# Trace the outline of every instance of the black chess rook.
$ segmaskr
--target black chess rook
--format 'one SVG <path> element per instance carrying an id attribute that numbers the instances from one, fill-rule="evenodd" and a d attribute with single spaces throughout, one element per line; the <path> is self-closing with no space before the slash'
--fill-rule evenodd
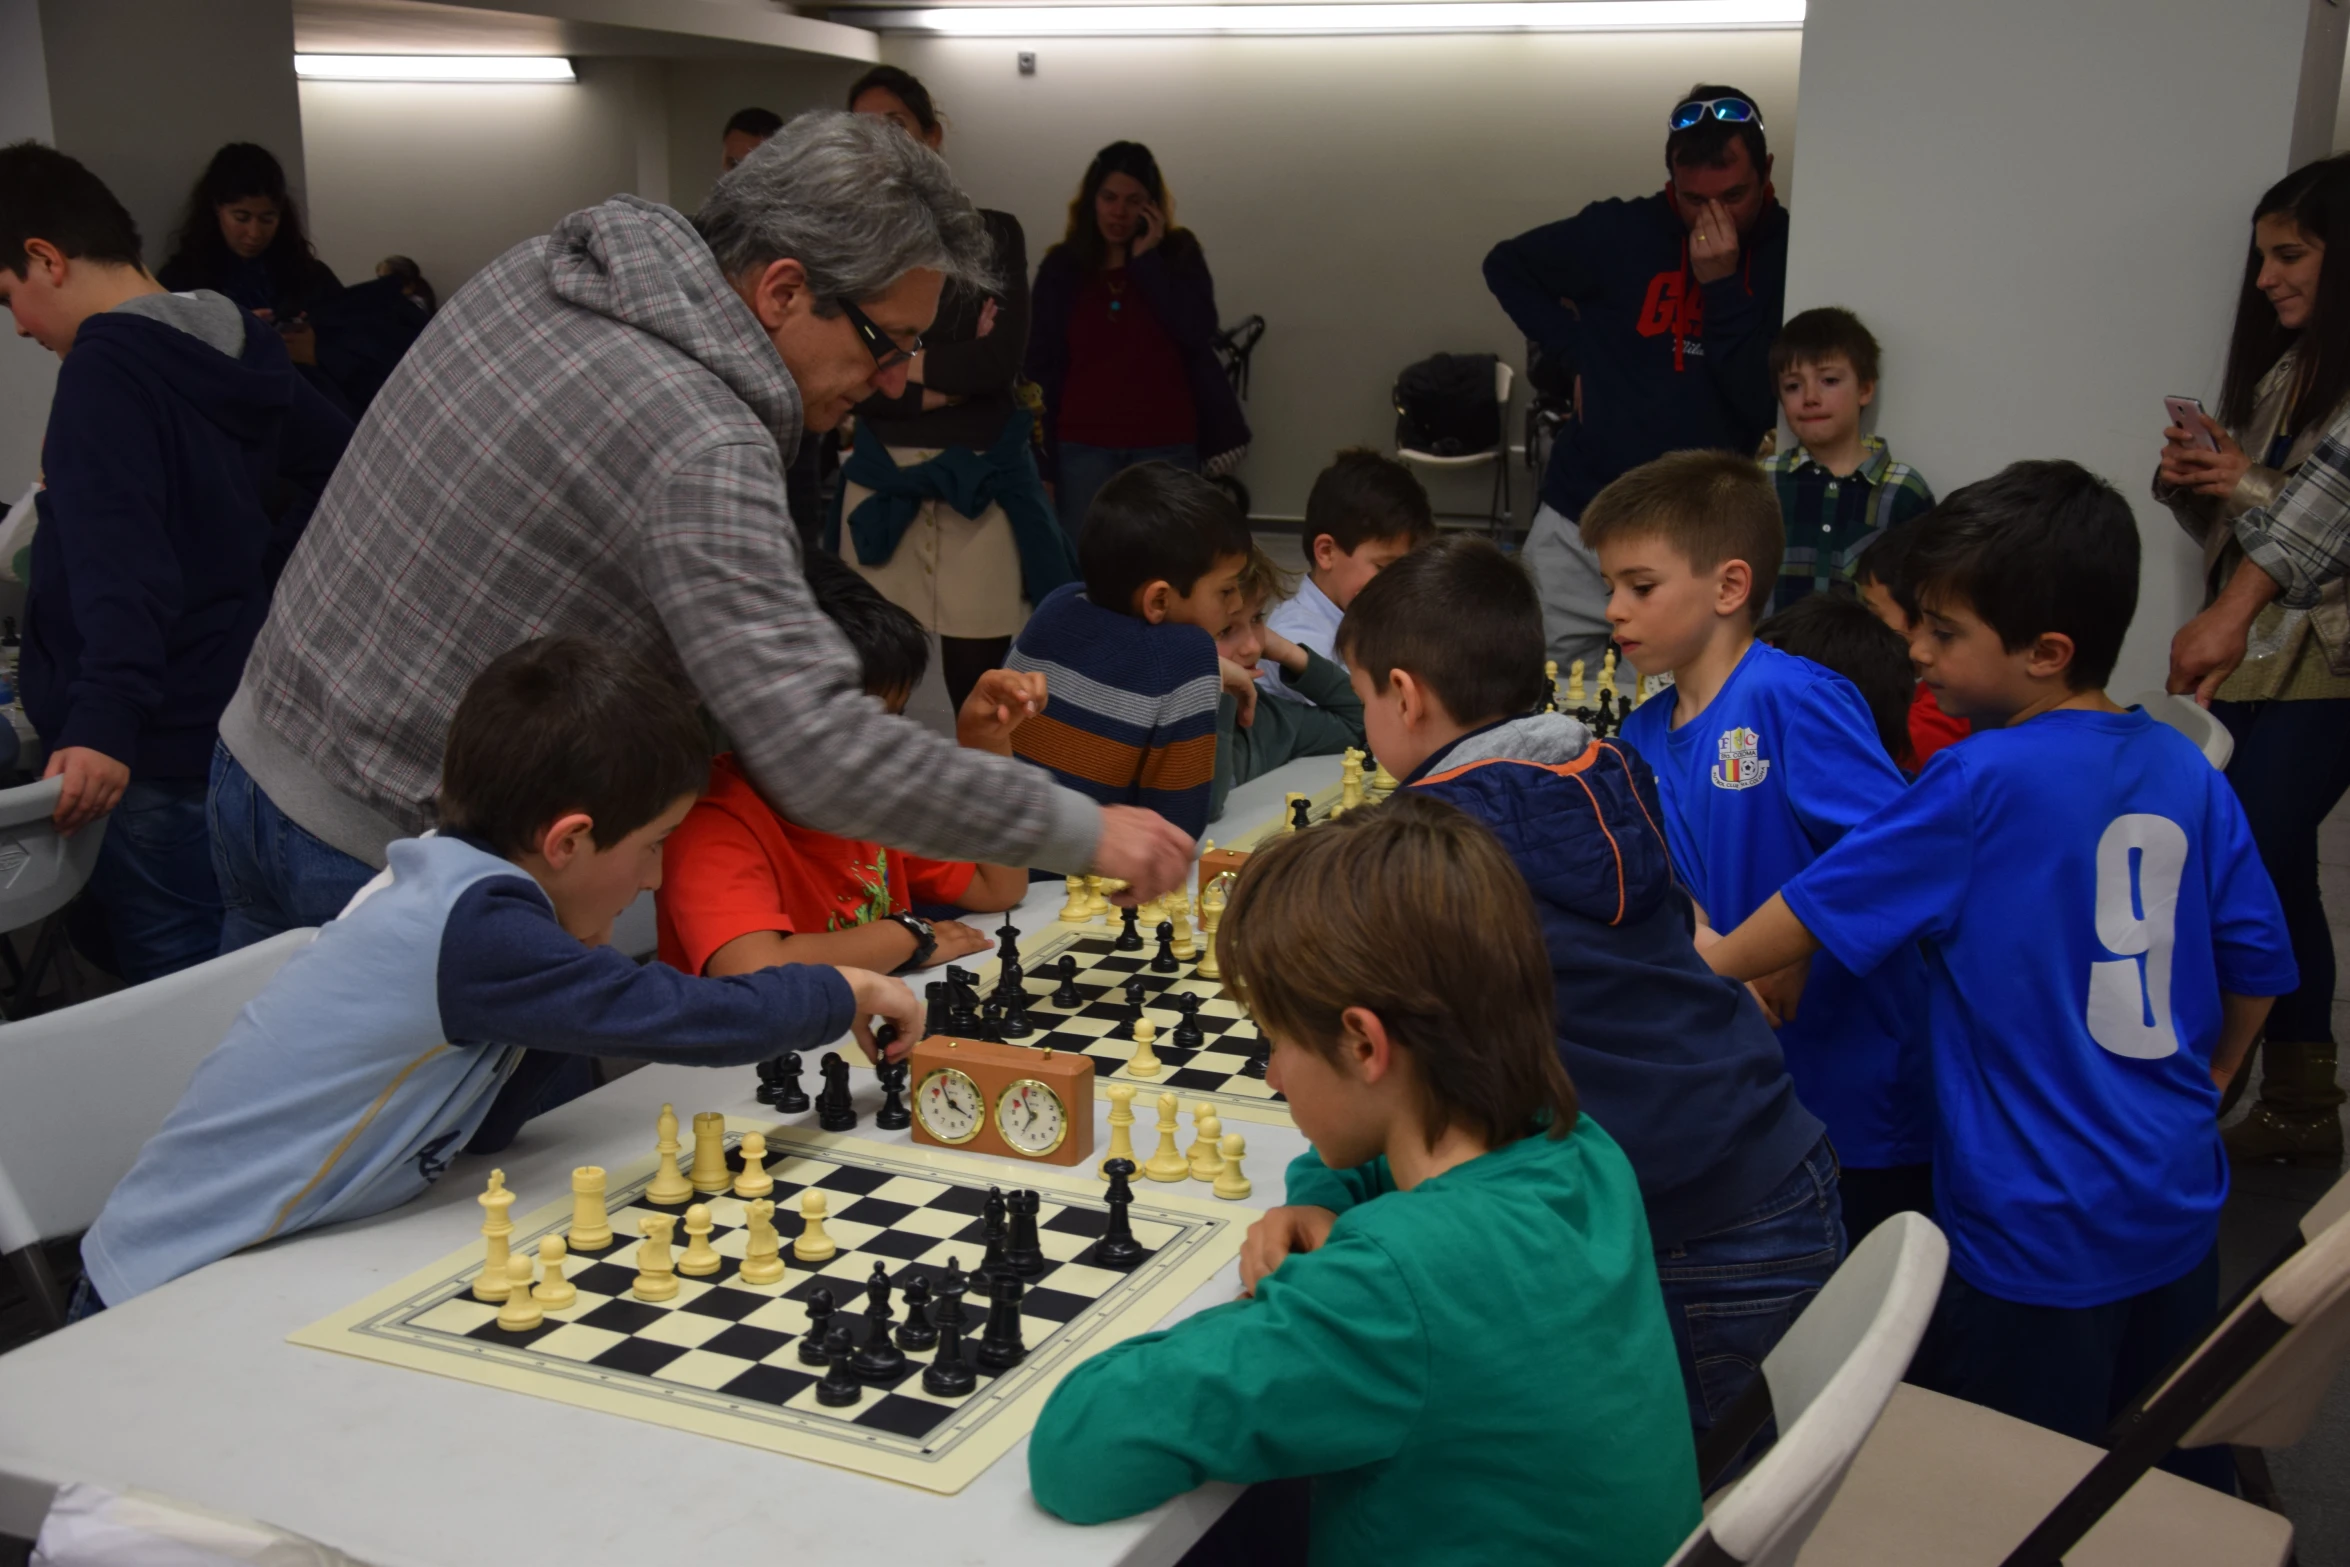
<path id="1" fill-rule="evenodd" d="M 1004 1266 L 1024 1280 L 1036 1278 L 1045 1270 L 1046 1261 L 1040 1246 L 1038 1227 L 1041 1200 L 1038 1191 L 1026 1190 L 1013 1192 L 1008 1198 L 1009 1234 L 1003 1249 Z"/>

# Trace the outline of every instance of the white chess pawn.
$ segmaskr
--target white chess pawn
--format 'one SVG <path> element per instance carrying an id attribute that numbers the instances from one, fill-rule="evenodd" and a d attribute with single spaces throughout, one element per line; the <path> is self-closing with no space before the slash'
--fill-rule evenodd
<path id="1" fill-rule="evenodd" d="M 1146 1079 L 1157 1076 L 1163 1069 L 1163 1064 L 1152 1049 L 1152 1043 L 1155 1037 L 1155 1026 L 1146 1014 L 1138 1018 L 1131 1029 L 1136 1048 L 1125 1067 L 1129 1075 Z"/>
<path id="2" fill-rule="evenodd" d="M 559 1310 L 571 1305 L 576 1301 L 577 1289 L 564 1276 L 565 1241 L 559 1236 L 550 1234 L 543 1237 L 539 1243 L 540 1281 L 532 1291 L 534 1299 L 545 1308 Z"/>
<path id="3" fill-rule="evenodd" d="M 761 1199 L 747 1205 L 748 1235 L 745 1257 L 739 1269 L 739 1279 L 748 1284 L 766 1284 L 776 1282 L 784 1276 L 785 1268 L 780 1255 L 780 1237 L 772 1222 L 774 1207 L 772 1201 Z"/>
<path id="4" fill-rule="evenodd" d="M 762 1133 L 754 1131 L 745 1134 L 739 1144 L 744 1166 L 733 1182 L 733 1191 L 739 1198 L 750 1199 L 764 1197 L 772 1191 L 774 1183 L 764 1168 L 767 1151 L 766 1141 Z"/>
<path id="5" fill-rule="evenodd" d="M 677 1263 L 677 1270 L 685 1275 L 699 1277 L 716 1273 L 722 1267 L 722 1259 L 709 1241 L 714 1225 L 707 1205 L 697 1203 L 687 1208 L 684 1225 L 689 1244 Z"/>
<path id="6" fill-rule="evenodd" d="M 647 1215 L 639 1220 L 640 1243 L 637 1249 L 638 1273 L 632 1284 L 632 1293 L 639 1299 L 653 1301 L 672 1299 L 679 1291 L 669 1248 L 675 1223 L 674 1217 L 669 1215 Z"/>
<path id="7" fill-rule="evenodd" d="M 1212 1191 L 1215 1198 L 1238 1201 L 1247 1198 L 1253 1189 L 1252 1184 L 1242 1173 L 1242 1160 L 1245 1154 L 1245 1140 L 1239 1133 L 1230 1133 L 1221 1138 L 1219 1150 L 1223 1165 L 1222 1171 L 1214 1179 Z"/>
<path id="8" fill-rule="evenodd" d="M 508 1288 L 506 1298 L 496 1318 L 497 1325 L 505 1331 L 526 1331 L 537 1327 L 543 1322 L 544 1312 L 532 1293 L 533 1262 L 527 1251 L 510 1254 L 508 1265 Z"/>
<path id="9" fill-rule="evenodd" d="M 814 1263 L 828 1260 L 836 1254 L 837 1247 L 824 1228 L 827 1206 L 824 1194 L 812 1188 L 804 1191 L 801 1202 L 804 1231 L 793 1241 L 793 1254 L 799 1261 Z"/>
<path id="10" fill-rule="evenodd" d="M 1063 923 L 1087 923 L 1091 918 L 1091 909 L 1086 880 L 1083 876 L 1072 875 L 1066 879 L 1066 895 L 1064 904 L 1057 917 Z"/>
<path id="11" fill-rule="evenodd" d="M 1191 1178 L 1204 1181 L 1213 1181 L 1220 1175 L 1223 1167 L 1218 1145 L 1222 1136 L 1220 1119 L 1207 1102 L 1194 1104 L 1193 1111 L 1196 1139 L 1186 1155 Z"/>
<path id="12" fill-rule="evenodd" d="M 1191 962 L 1197 958 L 1198 950 L 1190 917 L 1189 901 L 1182 893 L 1170 894 L 1171 918 L 1174 929 L 1173 954 L 1180 962 Z"/>

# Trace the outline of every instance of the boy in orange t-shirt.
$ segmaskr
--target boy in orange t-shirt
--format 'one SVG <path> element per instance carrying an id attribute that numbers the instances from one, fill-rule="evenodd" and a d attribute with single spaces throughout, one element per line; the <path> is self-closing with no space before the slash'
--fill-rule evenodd
<path id="1" fill-rule="evenodd" d="M 929 967 L 988 950 L 993 938 L 962 921 L 927 922 L 911 912 L 915 905 L 945 904 L 980 913 L 1010 910 L 1026 895 L 1028 873 L 1022 868 L 927 859 L 792 823 L 765 801 L 730 751 L 714 758 L 707 792 L 667 840 L 657 905 L 660 959 L 687 973 L 718 977 L 792 963 L 847 964 L 880 972 Z M 928 643 L 917 621 L 833 557 L 816 555 L 806 562 L 818 605 L 841 629 L 860 655 L 867 691 L 895 713 L 901 711 L 927 666 Z M 957 719 L 962 744 L 1009 756 L 1011 730 L 1043 706 L 1042 677 L 998 669 L 983 676 Z"/>

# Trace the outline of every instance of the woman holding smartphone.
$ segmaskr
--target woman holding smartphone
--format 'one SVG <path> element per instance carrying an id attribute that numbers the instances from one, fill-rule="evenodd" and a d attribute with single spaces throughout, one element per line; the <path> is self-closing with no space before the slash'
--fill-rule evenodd
<path id="1" fill-rule="evenodd" d="M 1055 486 L 1058 513 L 1069 538 L 1076 540 L 1092 497 L 1112 475 L 1136 463 L 1159 460 L 1213 476 L 1229 470 L 1245 454 L 1250 432 L 1214 350 L 1219 324 L 1212 279 L 1197 238 L 1173 223 L 1172 203 L 1154 156 L 1141 143 L 1120 141 L 1097 152 L 1071 205 L 1066 235 L 1040 262 L 1033 285 L 1033 318 L 1025 371 L 1044 394 L 1045 478 Z"/>
<path id="2" fill-rule="evenodd" d="M 2173 641 L 2171 688 L 2193 691 L 2228 728 L 2236 744 L 2228 772 L 2285 909 L 2301 988 L 2277 1001 L 2267 1020 L 2260 1097 L 2251 1115 L 2225 1133 L 2232 1158 L 2334 1168 L 2343 1154 L 2336 1045 L 2330 1025 L 2336 963 L 2318 882 L 2317 828 L 2350 786 L 2350 603 L 2337 576 L 2311 608 L 2289 608 L 2278 602 L 2279 584 L 2246 555 L 2237 535 L 2243 518 L 2271 511 L 2288 498 L 2303 509 L 2330 492 L 2302 465 L 2326 438 L 2350 442 L 2350 157 L 2310 163 L 2273 186 L 2257 204 L 2218 418 L 2181 405 L 2168 429 L 2153 491 L 2202 547 L 2208 605 Z"/>

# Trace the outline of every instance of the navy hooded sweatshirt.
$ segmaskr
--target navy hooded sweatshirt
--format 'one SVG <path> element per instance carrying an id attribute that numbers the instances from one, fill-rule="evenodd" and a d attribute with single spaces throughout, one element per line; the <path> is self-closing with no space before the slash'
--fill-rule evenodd
<path id="1" fill-rule="evenodd" d="M 277 333 L 217 294 L 147 296 L 85 321 L 61 365 L 43 445 L 44 478 L 32 551 L 20 679 L 25 710 L 49 751 L 85 746 L 129 765 L 134 781 L 193 780 L 207 777 L 217 725 L 268 610 L 273 583 L 353 430 L 296 372 Z"/>
<path id="2" fill-rule="evenodd" d="M 1687 267 L 1688 233 L 1668 194 L 1661 192 L 1638 200 L 1611 199 L 1495 246 L 1483 264 L 1488 287 L 1520 330 L 1582 377 L 1585 417 L 1561 428 L 1540 496 L 1545 504 L 1573 520 L 1599 489 L 1625 471 L 1676 449 L 1722 449 L 1751 455 L 1778 415 L 1767 355 L 1783 314 L 1789 221 L 1786 209 L 1771 199 L 1742 241 L 1735 271 L 1701 286 Z"/>
<path id="3" fill-rule="evenodd" d="M 1674 881 L 1652 772 L 1637 754 L 1564 715 L 1535 715 L 1476 730 L 1430 760 L 1406 782 L 1464 810 L 1497 834 L 1532 889 L 1555 973 L 1558 1049 L 1584 1109 L 1622 1146 L 1638 1178 L 1654 1243 L 1660 1248 L 1710 1233 L 1750 1210 L 1786 1179 L 1824 1135 L 1823 1125 L 1798 1100 L 1775 1035 L 1744 985 L 1714 974 L 1694 949 L 1691 899 Z"/>

